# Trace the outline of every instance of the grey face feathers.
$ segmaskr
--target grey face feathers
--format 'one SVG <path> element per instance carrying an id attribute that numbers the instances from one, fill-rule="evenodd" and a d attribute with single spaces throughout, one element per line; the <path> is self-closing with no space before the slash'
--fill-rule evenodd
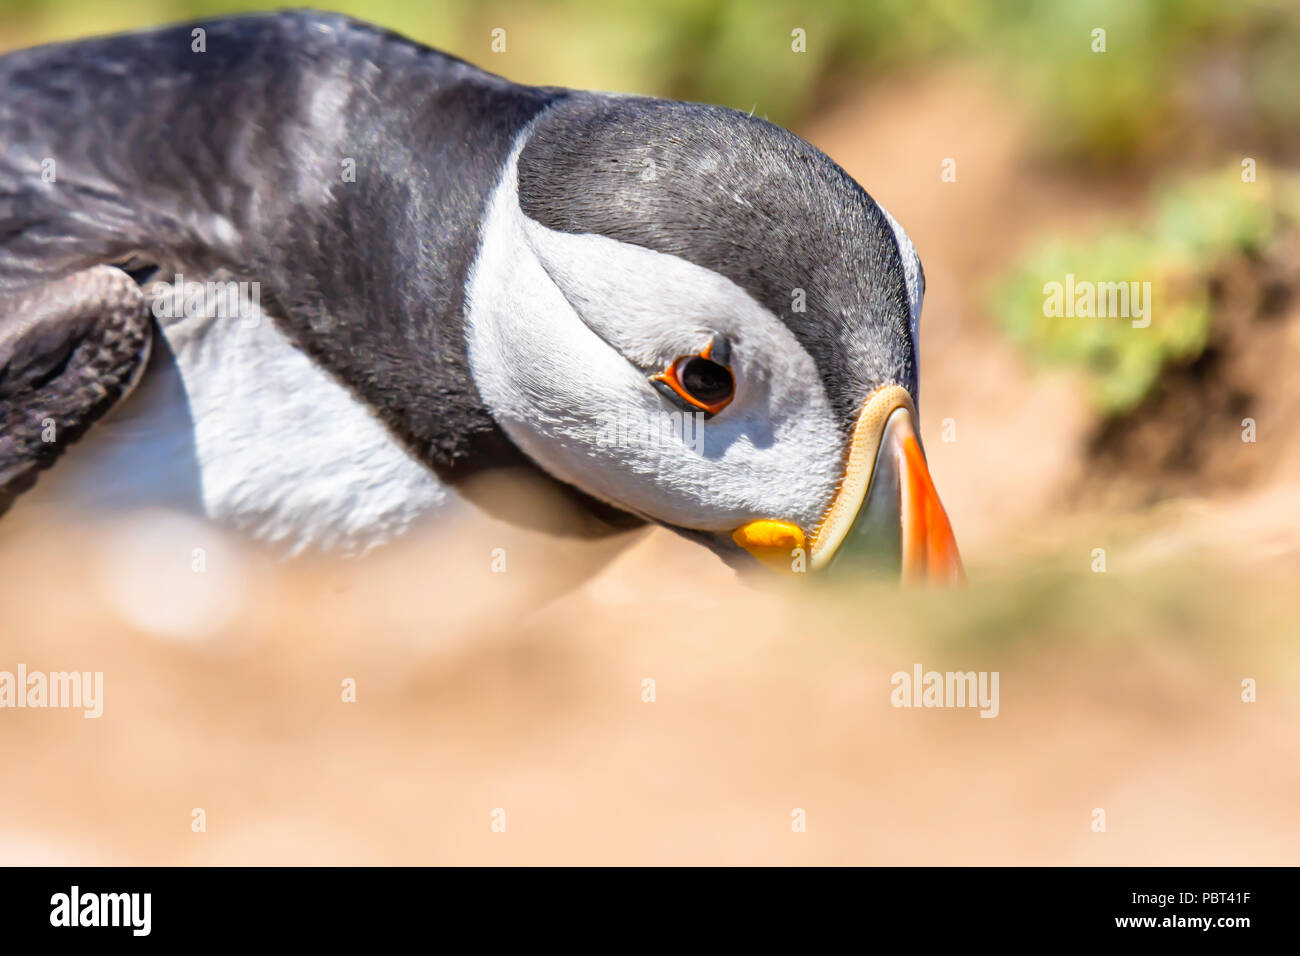
<path id="1" fill-rule="evenodd" d="M 902 384 L 915 394 L 917 371 L 911 329 L 911 305 L 896 233 L 879 207 L 846 173 L 815 148 L 773 124 L 726 108 L 631 97 L 619 98 L 577 94 L 557 104 L 537 122 L 519 159 L 519 202 L 527 215 L 546 227 L 568 233 L 594 233 L 682 258 L 725 276 L 784 321 L 817 364 L 839 424 L 848 433 L 868 393 L 884 383 Z"/>

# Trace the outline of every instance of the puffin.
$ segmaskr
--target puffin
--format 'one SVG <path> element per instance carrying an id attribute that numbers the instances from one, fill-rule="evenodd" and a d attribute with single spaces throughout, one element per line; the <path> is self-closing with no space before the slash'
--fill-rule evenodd
<path id="1" fill-rule="evenodd" d="M 28 493 L 71 509 L 180 508 L 289 550 L 366 551 L 461 503 L 474 476 L 524 469 L 613 533 L 654 523 L 702 544 L 738 569 L 764 566 L 785 572 L 884 573 L 904 581 L 949 584 L 965 579 L 953 533 L 928 469 L 918 427 L 918 328 L 925 286 L 920 259 L 900 224 L 828 156 L 780 126 L 729 108 L 640 96 L 520 85 L 386 30 L 341 15 L 299 11 L 235 17 L 10 52 L 0 64 L 0 513 Z"/>

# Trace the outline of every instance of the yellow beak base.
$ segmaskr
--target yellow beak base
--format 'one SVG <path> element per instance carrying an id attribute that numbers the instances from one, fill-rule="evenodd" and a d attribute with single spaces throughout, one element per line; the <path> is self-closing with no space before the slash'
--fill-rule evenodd
<path id="1" fill-rule="evenodd" d="M 806 538 L 802 528 L 788 522 L 764 519 L 750 522 L 736 529 L 732 534 L 733 540 L 771 570 L 794 572 L 796 565 L 796 553 L 805 547 Z"/>

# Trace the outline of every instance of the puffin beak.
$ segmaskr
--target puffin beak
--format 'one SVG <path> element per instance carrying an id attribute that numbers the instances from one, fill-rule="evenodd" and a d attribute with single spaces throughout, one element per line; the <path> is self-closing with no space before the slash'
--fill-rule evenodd
<path id="1" fill-rule="evenodd" d="M 965 582 L 965 573 L 950 524 L 936 492 L 916 430 L 914 406 L 905 388 L 885 385 L 867 400 L 855 426 L 844 475 L 830 507 L 808 543 L 807 571 L 831 570 L 835 576 L 873 571 L 899 575 L 904 582 L 952 585 Z M 782 521 L 755 521 L 735 530 L 732 538 L 766 564 L 790 570 L 792 549 L 805 547 L 803 530 Z"/>

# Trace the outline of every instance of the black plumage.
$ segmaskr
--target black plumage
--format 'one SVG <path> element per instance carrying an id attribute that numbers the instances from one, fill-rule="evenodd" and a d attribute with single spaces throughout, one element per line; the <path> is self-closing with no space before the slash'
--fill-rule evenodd
<path id="1" fill-rule="evenodd" d="M 363 399 L 420 458 L 451 480 L 491 464 L 523 461 L 484 409 L 469 374 L 462 325 L 464 279 L 473 257 L 482 207 L 519 128 L 561 93 L 516 85 L 391 33 L 337 15 L 296 12 L 231 19 L 19 51 L 0 60 L 0 302 L 100 264 L 157 267 L 157 275 L 199 279 L 216 271 L 260 281 L 262 300 L 287 334 Z M 204 53 L 193 50 L 195 28 L 204 30 Z"/>
<path id="2" fill-rule="evenodd" d="M 890 381 L 916 391 L 915 352 L 899 246 L 883 212 L 845 172 L 807 143 L 768 122 L 718 107 L 518 85 L 391 33 L 341 16 L 297 11 L 235 18 L 26 50 L 0 58 L 0 343 L 16 340 L 15 302 L 53 302 L 42 339 L 52 351 L 74 355 L 67 369 L 90 368 L 79 354 L 122 334 L 120 312 L 104 298 L 69 303 L 65 294 L 95 267 L 120 267 L 122 276 L 230 276 L 260 282 L 262 304 L 288 338 L 365 402 L 411 451 L 449 483 L 502 464 L 531 466 L 485 408 L 470 372 L 465 335 L 465 282 L 476 253 L 485 204 L 521 131 L 533 124 L 518 166 L 523 213 L 554 230 L 603 235 L 690 260 L 729 278 L 784 321 L 813 358 L 846 436 L 867 393 Z M 3 383 L 7 429 L 28 434 L 52 399 L 66 405 L 73 439 L 113 403 L 77 401 L 85 381 L 55 372 L 35 391 L 22 349 L 11 349 Z M 49 465 L 56 454 L 8 439 L 14 474 Z M 109 391 L 120 399 L 134 382 L 132 366 Z M 618 516 L 582 496 L 595 511 Z"/>

